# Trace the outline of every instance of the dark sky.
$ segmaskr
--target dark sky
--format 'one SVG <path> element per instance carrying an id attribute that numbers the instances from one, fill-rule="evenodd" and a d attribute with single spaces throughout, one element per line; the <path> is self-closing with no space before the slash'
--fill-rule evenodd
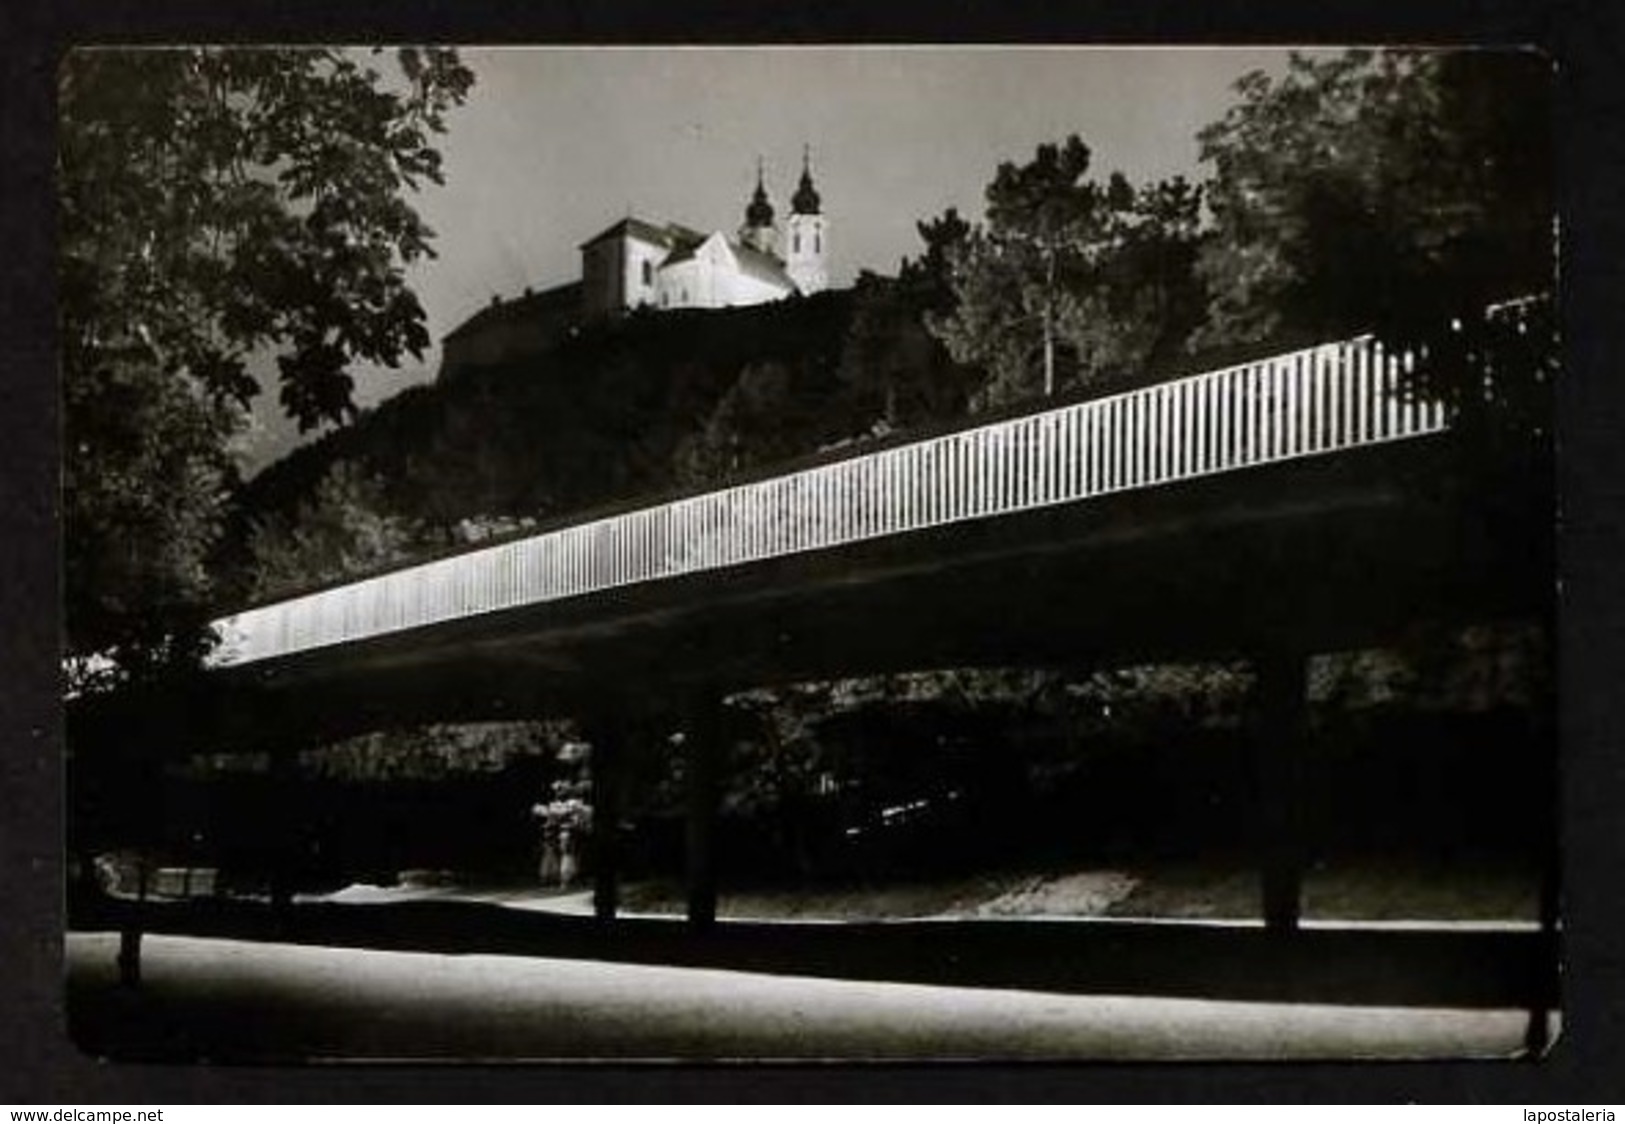
<path id="1" fill-rule="evenodd" d="M 579 274 L 578 244 L 628 213 L 731 232 L 739 225 L 761 157 L 771 198 L 782 215 L 799 173 L 803 144 L 809 145 L 831 232 L 832 283 L 846 286 L 862 268 L 888 273 L 921 248 L 914 224 L 951 206 L 979 218 L 983 191 L 1001 160 L 1027 161 L 1038 144 L 1078 133 L 1090 146 L 1100 175 L 1119 169 L 1135 180 L 1182 174 L 1200 177 L 1195 133 L 1233 103 L 1232 82 L 1251 69 L 1282 70 L 1285 50 L 1185 48 L 665 48 L 463 49 L 477 84 L 441 139 L 447 183 L 416 198 L 417 207 L 437 234 L 438 258 L 415 268 L 412 276 L 437 344 L 421 364 L 358 373 L 358 399 L 367 406 L 432 376 L 439 363 L 438 339 L 491 299 L 573 280 Z M 264 394 L 244 454 L 250 471 L 284 452 L 297 438 Z"/>

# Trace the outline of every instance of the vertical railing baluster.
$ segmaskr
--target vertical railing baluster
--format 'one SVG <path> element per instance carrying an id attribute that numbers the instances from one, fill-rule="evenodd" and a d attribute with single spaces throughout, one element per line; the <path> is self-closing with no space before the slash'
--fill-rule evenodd
<path id="1" fill-rule="evenodd" d="M 997 490 L 994 513 L 999 514 L 1008 509 L 1013 489 L 1013 444 L 1009 425 L 998 426 L 998 439 L 996 445 L 996 460 L 998 465 Z"/>
<path id="2" fill-rule="evenodd" d="M 1289 399 L 1292 366 L 1290 358 L 1271 360 L 1270 365 L 1271 392 L 1275 416 L 1275 454 L 1278 459 L 1291 456 L 1293 431 L 1292 414 Z"/>
<path id="3" fill-rule="evenodd" d="M 837 492 L 838 511 L 837 520 L 837 537 L 834 541 L 843 542 L 850 540 L 856 513 L 854 497 L 855 489 L 852 484 L 849 462 L 842 462 L 832 474 Z"/>
<path id="4" fill-rule="evenodd" d="M 1107 400 L 1101 410 L 1099 421 L 1100 448 L 1099 457 L 1100 474 L 1099 479 L 1099 494 L 1110 491 L 1115 485 L 1115 463 L 1117 443 L 1115 437 L 1118 399 L 1114 398 Z"/>
<path id="5" fill-rule="evenodd" d="M 1259 394 L 1262 419 L 1262 436 L 1261 461 L 1272 461 L 1280 455 L 1280 438 L 1281 434 L 1279 388 L 1276 376 L 1276 365 L 1272 360 L 1259 363 Z"/>
<path id="6" fill-rule="evenodd" d="M 1189 382 L 1183 380 L 1172 385 L 1173 413 L 1171 429 L 1173 435 L 1171 453 L 1172 458 L 1171 475 L 1176 479 L 1184 479 L 1189 473 L 1189 459 L 1191 452 L 1191 443 L 1188 431 L 1188 394 L 1191 388 Z"/>
<path id="7" fill-rule="evenodd" d="M 998 469 L 993 431 L 984 430 L 978 436 L 977 447 L 979 496 L 976 510 L 979 515 L 985 515 L 995 509 L 997 493 L 997 475 Z"/>
<path id="8" fill-rule="evenodd" d="M 934 482 L 931 521 L 933 525 L 951 520 L 952 516 L 955 477 L 954 468 L 953 446 L 949 438 L 940 438 L 932 443 L 932 452 L 930 460 L 932 476 Z"/>
<path id="9" fill-rule="evenodd" d="M 1264 364 L 1255 362 L 1249 368 L 1250 394 L 1252 424 L 1249 463 L 1260 463 L 1267 454 L 1268 404 Z"/>
<path id="10" fill-rule="evenodd" d="M 1093 496 L 1100 491 L 1100 483 L 1101 421 L 1103 412 L 1099 403 L 1092 403 L 1083 407 L 1082 415 L 1083 465 L 1083 483 L 1080 492 L 1081 497 Z"/>
<path id="11" fill-rule="evenodd" d="M 1097 489 L 1097 479 L 1095 467 L 1099 444 L 1096 427 L 1099 415 L 1098 403 L 1091 403 L 1080 407 L 1078 415 L 1079 443 L 1079 480 L 1076 496 L 1082 498 L 1093 495 Z"/>
<path id="12" fill-rule="evenodd" d="M 1025 419 L 1010 428 L 1010 432 L 1014 442 L 1013 457 L 1016 467 L 1016 474 L 1013 481 L 1015 486 L 1011 509 L 1017 510 L 1030 504 L 1033 496 L 1035 479 L 1033 454 L 1035 450 L 1033 443 L 1036 419 Z"/>
<path id="13" fill-rule="evenodd" d="M 1196 409 L 1197 413 L 1196 440 L 1196 464 L 1198 472 L 1205 473 L 1211 469 L 1212 445 L 1212 433 L 1216 411 L 1214 386 L 1216 381 L 1209 377 L 1204 377 L 1197 382 Z"/>
<path id="14" fill-rule="evenodd" d="M 1080 425 L 1082 417 L 1081 407 L 1073 407 L 1064 414 L 1065 438 L 1062 455 L 1063 475 L 1062 498 L 1069 500 L 1077 498 L 1082 490 L 1081 482 L 1082 464 L 1080 454 Z"/>
<path id="15" fill-rule="evenodd" d="M 1004 440 L 1004 432 L 996 428 L 989 433 L 986 449 L 990 472 L 989 483 L 991 485 L 986 510 L 987 514 L 995 514 L 1000 510 L 1006 484 L 1006 467 L 1004 458 L 1008 442 Z"/>
<path id="16" fill-rule="evenodd" d="M 1028 500 L 1028 506 L 1039 506 L 1047 502 L 1048 496 L 1052 443 L 1049 437 L 1050 427 L 1054 419 L 1052 415 L 1038 415 L 1033 420 L 1030 436 L 1033 443 L 1029 461 L 1033 482 L 1032 490 Z"/>
<path id="17" fill-rule="evenodd" d="M 1141 452 L 1140 470 L 1138 483 L 1143 486 L 1154 482 L 1157 462 L 1156 407 L 1158 397 L 1154 388 L 1150 391 L 1141 391 L 1134 394 L 1141 412 L 1138 441 Z"/>
<path id="18" fill-rule="evenodd" d="M 1110 489 L 1111 437 L 1111 419 L 1114 400 L 1108 399 L 1095 405 L 1092 410 L 1094 430 L 1094 450 L 1092 455 L 1094 468 L 1092 495 L 1102 494 Z"/>
<path id="19" fill-rule="evenodd" d="M 1028 468 L 1028 454 L 1030 449 L 1027 419 L 1007 426 L 1005 431 L 1009 445 L 1007 458 L 1010 466 L 1009 488 L 1005 510 L 1016 510 L 1025 502 L 1030 476 Z"/>
<path id="20" fill-rule="evenodd" d="M 1128 399 L 1118 398 L 1113 401 L 1113 440 L 1114 444 L 1112 474 L 1112 486 L 1115 491 L 1126 485 L 1128 474 Z"/>
<path id="21" fill-rule="evenodd" d="M 1100 418 L 1101 451 L 1100 456 L 1100 485 L 1102 494 L 1116 487 L 1117 423 L 1119 399 L 1114 398 L 1107 401 Z"/>
<path id="22" fill-rule="evenodd" d="M 1369 364 L 1370 352 L 1369 341 L 1363 340 L 1356 345 L 1354 357 L 1354 391 L 1355 415 L 1354 436 L 1356 441 L 1363 443 L 1370 441 L 1369 422 Z"/>
<path id="23" fill-rule="evenodd" d="M 822 468 L 817 471 L 814 488 L 817 517 L 810 545 L 820 548 L 826 544 L 832 517 L 832 510 L 829 473 L 827 469 Z"/>
<path id="24" fill-rule="evenodd" d="M 1124 446 L 1124 471 L 1120 487 L 1133 487 L 1137 482 L 1136 466 L 1138 454 L 1138 442 L 1137 438 L 1138 418 L 1137 400 L 1132 396 L 1126 396 L 1122 402 L 1123 412 L 1122 438 Z"/>
<path id="25" fill-rule="evenodd" d="M 1024 481 L 1022 466 L 1025 442 L 1023 438 L 1024 425 L 1020 422 L 1006 423 L 1001 429 L 1004 438 L 1003 457 L 1005 466 L 1004 483 L 1000 512 L 1011 511 L 1020 504 Z"/>
<path id="26" fill-rule="evenodd" d="M 1419 430 L 1418 396 L 1412 392 L 1410 376 L 1414 370 L 1414 353 L 1408 350 L 1404 354 L 1401 367 L 1402 381 L 1403 424 L 1402 431 L 1405 436 L 1411 436 Z"/>
<path id="27" fill-rule="evenodd" d="M 1129 395 L 1128 404 L 1130 418 L 1127 437 L 1130 453 L 1129 472 L 1125 483 L 1132 488 L 1143 484 L 1143 473 L 1145 445 L 1144 429 L 1145 425 L 1144 398 L 1138 394 Z"/>
<path id="28" fill-rule="evenodd" d="M 1267 443 L 1268 415 L 1267 386 L 1265 378 L 1265 366 L 1261 363 L 1255 363 L 1249 366 L 1249 398 L 1251 405 L 1251 435 L 1249 455 L 1249 463 L 1258 463 L 1264 460 L 1268 452 Z"/>
<path id="29" fill-rule="evenodd" d="M 1324 452 L 1336 449 L 1337 433 L 1337 389 L 1339 369 L 1339 355 L 1337 346 L 1323 348 L 1325 359 L 1323 374 L 1323 408 L 1322 429 L 1323 435 L 1322 448 Z"/>
<path id="30" fill-rule="evenodd" d="M 1352 389 L 1353 381 L 1352 377 L 1354 350 L 1352 345 L 1344 343 L 1338 347 L 1337 390 L 1337 410 L 1336 447 L 1340 449 L 1349 446 L 1352 430 L 1353 404 Z"/>
<path id="31" fill-rule="evenodd" d="M 893 495 L 893 511 L 891 529 L 893 533 L 905 533 L 909 526 L 909 499 L 907 482 L 911 477 L 907 470 L 910 460 L 911 450 L 909 446 L 902 446 L 892 451 L 888 459 L 888 469 L 891 479 L 890 487 Z"/>
<path id="32" fill-rule="evenodd" d="M 1153 387 L 1135 392 L 1135 397 L 1142 411 L 1143 419 L 1140 435 L 1142 448 L 1141 472 L 1139 480 L 1140 485 L 1154 484 L 1157 478 L 1160 455 L 1160 442 L 1158 438 L 1158 429 L 1160 409 L 1160 388 Z"/>
<path id="33" fill-rule="evenodd" d="M 1193 380 L 1184 380 L 1181 384 L 1179 412 L 1180 438 L 1180 470 L 1183 476 L 1188 478 L 1197 474 L 1196 445 L 1196 425 L 1198 404 L 1199 384 Z"/>
<path id="34" fill-rule="evenodd" d="M 941 437 L 928 443 L 925 460 L 926 502 L 926 523 L 933 526 L 944 521 L 946 517 L 950 481 L 946 454 L 947 446 Z"/>
<path id="35" fill-rule="evenodd" d="M 1309 452 L 1311 447 L 1309 419 L 1309 404 L 1312 391 L 1312 354 L 1306 351 L 1299 351 L 1292 355 L 1290 386 L 1290 408 L 1289 412 L 1291 431 L 1290 449 L 1293 455 L 1300 456 Z"/>
<path id="36" fill-rule="evenodd" d="M 984 499 L 987 488 L 987 467 L 984 452 L 986 441 L 986 430 L 979 430 L 971 435 L 967 455 L 970 461 L 968 468 L 967 479 L 971 488 L 971 494 L 967 503 L 967 516 L 981 515 L 984 510 Z"/>
<path id="37" fill-rule="evenodd" d="M 1240 367 L 1236 375 L 1237 421 L 1236 446 L 1232 466 L 1240 466 L 1248 463 L 1251 449 L 1253 397 L 1250 392 L 1250 367 Z"/>
<path id="38" fill-rule="evenodd" d="M 1113 444 L 1111 485 L 1114 491 L 1120 489 L 1127 485 L 1130 443 L 1129 438 L 1129 406 L 1127 398 L 1116 398 L 1112 404 L 1112 440 Z"/>
<path id="39" fill-rule="evenodd" d="M 1325 377 L 1325 359 L 1323 350 L 1318 348 L 1308 353 L 1309 381 L 1306 404 L 1306 435 L 1309 450 L 1317 453 L 1324 448 L 1323 432 L 1324 432 L 1322 403 Z"/>
<path id="40" fill-rule="evenodd" d="M 1175 389 L 1170 386 L 1164 385 L 1157 388 L 1156 399 L 1159 418 L 1159 428 L 1157 466 L 1157 479 L 1164 482 L 1172 479 L 1174 471 L 1176 431 L 1174 427 Z"/>

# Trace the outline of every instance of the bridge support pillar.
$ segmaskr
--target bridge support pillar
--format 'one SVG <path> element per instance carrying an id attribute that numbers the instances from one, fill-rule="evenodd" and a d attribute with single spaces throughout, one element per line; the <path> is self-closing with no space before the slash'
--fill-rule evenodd
<path id="1" fill-rule="evenodd" d="M 719 766 L 722 754 L 723 716 L 721 698 L 707 693 L 689 700 L 687 729 L 684 747 L 687 795 L 686 837 L 687 920 L 692 929 L 705 929 L 714 925 L 717 909 L 717 881 L 715 867 L 715 827 L 717 815 Z"/>
<path id="2" fill-rule="evenodd" d="M 1262 912 L 1267 932 L 1289 933 L 1297 929 L 1301 915 L 1303 874 L 1307 858 L 1303 804 L 1303 757 L 1307 747 L 1307 658 L 1298 652 L 1272 651 L 1256 658 L 1256 716 L 1253 764 L 1259 812 Z"/>
<path id="3" fill-rule="evenodd" d="M 299 789 L 299 771 L 294 746 L 281 746 L 271 749 L 268 778 L 270 804 L 274 817 L 269 893 L 273 915 L 285 920 L 291 908 L 299 858 L 301 835 L 298 810 L 304 806 Z"/>
<path id="4" fill-rule="evenodd" d="M 592 807 L 591 841 L 594 916 L 601 921 L 612 921 L 617 914 L 619 901 L 619 865 L 620 777 L 625 751 L 626 729 L 619 720 L 599 714 L 590 720 L 586 731 L 591 748 L 590 767 L 590 787 Z"/>

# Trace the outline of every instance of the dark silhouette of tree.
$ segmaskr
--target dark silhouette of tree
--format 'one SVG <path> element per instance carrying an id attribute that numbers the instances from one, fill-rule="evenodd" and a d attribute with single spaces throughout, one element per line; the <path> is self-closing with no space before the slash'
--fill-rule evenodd
<path id="1" fill-rule="evenodd" d="M 904 259 L 894 280 L 863 270 L 853 287 L 853 308 L 838 368 L 845 400 L 853 417 L 853 433 L 876 433 L 964 415 L 979 372 L 955 360 L 941 340 L 927 327 L 927 317 L 948 315 L 957 303 L 952 283 L 953 260 L 972 230 L 952 207 L 940 217 L 915 224 L 926 248 L 919 257 Z"/>
<path id="2" fill-rule="evenodd" d="M 71 655 L 107 657 L 122 675 L 143 675 L 195 656 L 207 645 L 202 626 L 211 586 L 204 560 L 216 537 L 231 475 L 225 448 L 259 389 L 250 362 L 275 360 L 281 404 L 305 429 L 352 415 L 350 362 L 395 364 L 429 344 L 422 308 L 405 282 L 405 266 L 429 254 L 431 233 L 405 199 L 410 191 L 442 177 L 433 138 L 473 82 L 453 51 L 406 49 L 387 76 L 362 51 L 202 49 L 86 49 L 68 54 L 60 73 L 60 303 L 66 434 L 65 492 L 67 643 Z"/>
<path id="3" fill-rule="evenodd" d="M 413 521 L 388 510 L 380 481 L 352 461 L 335 462 L 312 495 L 290 516 L 273 515 L 253 528 L 247 546 L 251 560 L 251 596 L 255 601 L 290 595 L 316 585 L 364 575 L 410 559 L 423 545 L 424 534 Z"/>
<path id="4" fill-rule="evenodd" d="M 1538 407 L 1551 350 L 1550 320 L 1541 309 L 1527 310 L 1523 328 L 1510 328 L 1516 318 L 1492 319 L 1491 311 L 1504 302 L 1550 294 L 1555 276 L 1550 62 L 1534 52 L 1492 51 L 1354 51 L 1324 60 L 1295 56 L 1279 81 L 1255 72 L 1237 83 L 1239 102 L 1200 135 L 1203 158 L 1214 170 L 1206 191 L 1214 227 L 1198 265 L 1212 295 L 1202 344 L 1246 343 L 1286 334 L 1327 339 L 1369 329 L 1398 346 L 1426 346 L 1427 362 L 1417 371 L 1417 389 L 1466 410 L 1482 399 L 1482 378 L 1491 354 L 1498 354 L 1500 392 L 1529 397 L 1515 410 L 1526 418 Z"/>
<path id="5" fill-rule="evenodd" d="M 1102 182 L 1089 177 L 1091 152 L 1077 136 L 1059 144 L 1040 145 L 1031 163 L 1002 163 L 987 190 L 986 219 L 947 251 L 954 306 L 927 319 L 957 361 L 981 366 L 988 374 L 978 404 L 991 405 L 1081 384 L 1113 381 L 1134 376 L 1152 362 L 1182 345 L 1201 307 L 1193 271 L 1201 194 L 1181 178 L 1136 189 L 1119 173 Z"/>

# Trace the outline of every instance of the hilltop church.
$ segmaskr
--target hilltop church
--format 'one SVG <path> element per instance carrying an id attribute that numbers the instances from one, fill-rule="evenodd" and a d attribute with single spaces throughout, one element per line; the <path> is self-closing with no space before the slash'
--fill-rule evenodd
<path id="1" fill-rule="evenodd" d="M 706 234 L 675 222 L 656 223 L 629 216 L 581 244 L 581 280 L 507 301 L 497 299 L 444 337 L 441 378 L 475 366 L 499 363 L 541 350 L 579 323 L 614 317 L 635 310 L 708 309 L 749 306 L 822 291 L 828 284 L 828 224 L 812 174 L 809 153 L 804 152 L 802 173 L 782 230 L 768 195 L 759 161 L 756 187 L 746 207 L 743 225 L 731 236 L 719 231 Z"/>

